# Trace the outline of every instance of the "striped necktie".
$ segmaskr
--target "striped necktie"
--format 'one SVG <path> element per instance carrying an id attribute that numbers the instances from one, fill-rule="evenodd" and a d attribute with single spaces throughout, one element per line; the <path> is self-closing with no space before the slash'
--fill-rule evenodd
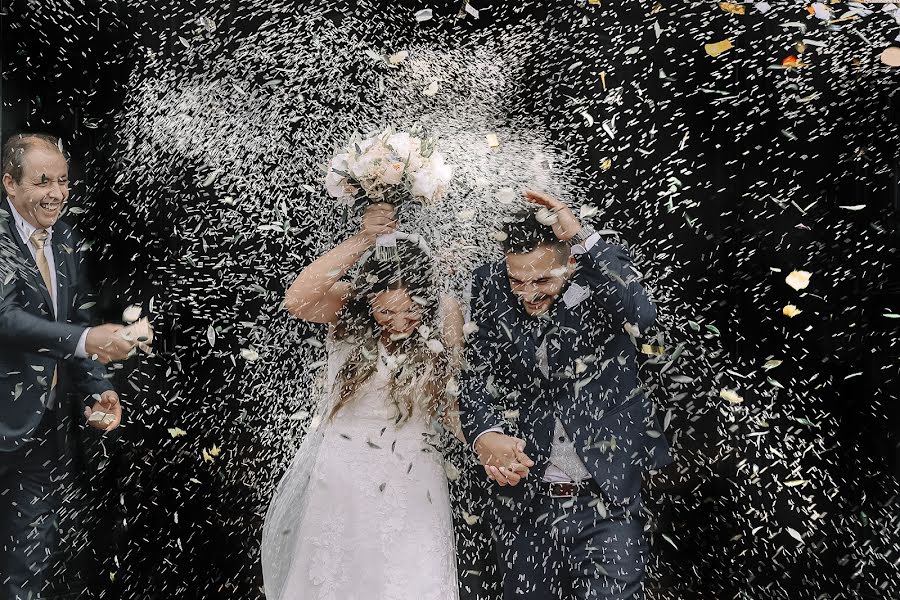
<path id="1" fill-rule="evenodd" d="M 56 299 L 56 291 L 53 286 L 48 261 L 44 250 L 46 240 L 50 234 L 44 229 L 38 229 L 31 235 L 30 240 L 36 249 L 36 263 L 53 303 L 51 307 L 55 316 L 57 309 L 55 305 Z M 58 376 L 58 368 L 55 367 L 51 386 L 51 390 L 56 387 Z"/>

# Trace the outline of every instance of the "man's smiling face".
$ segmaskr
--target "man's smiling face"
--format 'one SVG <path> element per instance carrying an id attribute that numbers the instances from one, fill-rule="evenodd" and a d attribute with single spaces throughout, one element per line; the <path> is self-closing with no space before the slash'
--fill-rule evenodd
<path id="1" fill-rule="evenodd" d="M 532 316 L 538 316 L 547 312 L 562 291 L 567 281 L 574 271 L 574 261 L 568 255 L 567 248 L 554 246 L 541 245 L 529 252 L 521 253 L 510 252 L 506 254 L 507 271 L 512 292 L 519 298 L 526 312 Z"/>
<path id="2" fill-rule="evenodd" d="M 49 229 L 55 224 L 69 195 L 68 184 L 68 165 L 63 155 L 56 148 L 44 143 L 37 143 L 28 149 L 22 158 L 22 173 L 18 182 L 8 173 L 3 174 L 3 184 L 13 207 L 28 223 L 39 229 Z"/>

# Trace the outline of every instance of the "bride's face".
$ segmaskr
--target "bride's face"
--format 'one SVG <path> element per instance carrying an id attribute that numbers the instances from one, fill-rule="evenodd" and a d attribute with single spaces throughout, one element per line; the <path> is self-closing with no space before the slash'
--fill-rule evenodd
<path id="1" fill-rule="evenodd" d="M 395 338 L 405 337 L 413 333 L 421 323 L 422 318 L 421 307 L 412 299 L 406 289 L 396 289 L 379 292 L 370 302 L 371 314 L 383 331 Z"/>

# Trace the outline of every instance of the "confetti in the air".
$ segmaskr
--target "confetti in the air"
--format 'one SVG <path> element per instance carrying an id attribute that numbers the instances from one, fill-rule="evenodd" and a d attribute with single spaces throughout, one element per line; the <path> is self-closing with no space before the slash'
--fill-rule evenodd
<path id="1" fill-rule="evenodd" d="M 88 456 L 110 482 L 83 522 L 60 529 L 71 552 L 81 548 L 96 563 L 98 595 L 124 598 L 230 597 L 262 600 L 259 540 L 268 502 L 300 443 L 328 423 L 316 410 L 328 368 L 327 328 L 297 321 L 284 309 L 285 289 L 311 261 L 359 230 L 360 214 L 333 203 L 326 181 L 336 153 L 373 132 L 423 130 L 454 171 L 438 201 L 403 205 L 400 229 L 423 236 L 432 250 L 441 292 L 465 300 L 471 272 L 480 264 L 501 259 L 504 219 L 524 205 L 523 190 L 540 189 L 565 200 L 580 219 L 626 250 L 658 313 L 653 327 L 626 325 L 622 352 L 637 355 L 637 380 L 627 384 L 648 397 L 661 427 L 637 425 L 646 438 L 670 440 L 676 463 L 646 477 L 647 597 L 655 600 L 691 598 L 893 598 L 899 595 L 900 524 L 895 466 L 898 332 L 897 185 L 900 11 L 895 3 L 831 2 L 547 2 L 339 3 L 240 0 L 230 3 L 152 3 L 142 0 L 115 7 L 38 2 L 18 16 L 3 66 L 38 106 L 62 108 L 45 123 L 86 115 L 73 141 L 82 154 L 67 217 L 89 233 L 84 250 L 96 255 L 102 298 L 79 299 L 79 306 L 131 324 L 123 332 L 146 350 L 113 375 L 126 407 L 120 436 Z M 440 469 L 453 503 L 461 579 L 474 589 L 495 577 L 488 506 L 476 492 L 486 479 L 468 444 L 450 439 Z M 561 369 L 573 394 L 620 357 L 586 351 Z M 43 72 L 78 71 L 92 64 L 103 70 L 64 90 L 42 83 Z M 641 454 L 603 431 L 579 440 L 593 452 Z M 8 285 L 28 267 L 1 238 L 0 284 Z M 393 429 L 343 441 L 390 454 Z M 499 420 L 514 429 L 522 417 L 495 388 Z M 436 358 L 452 354 L 433 330 L 421 337 Z M 110 535 L 101 552 L 85 541 L 96 524 Z M 463 330 L 470 342 L 496 325 L 468 321 Z M 105 36 L 113 40 L 103 52 L 79 53 Z M 538 220 L 550 229 L 559 217 L 543 209 Z M 606 518 L 615 506 L 600 501 L 590 508 Z M 118 93 L 116 107 L 101 110 L 93 105 Z M 78 579 L 81 568 L 62 566 L 60 577 Z M 389 481 L 372 494 L 397 499 Z M 609 279 L 610 290 L 624 289 L 630 281 Z M 421 489 L 421 496 L 435 502 L 440 490 Z"/>

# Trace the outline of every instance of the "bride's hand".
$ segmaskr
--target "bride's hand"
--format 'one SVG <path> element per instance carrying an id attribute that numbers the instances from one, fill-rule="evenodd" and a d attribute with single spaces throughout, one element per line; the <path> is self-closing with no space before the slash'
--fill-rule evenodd
<path id="1" fill-rule="evenodd" d="M 534 462 L 525 452 L 526 441 L 494 431 L 489 431 L 478 437 L 475 442 L 475 450 L 479 460 L 484 467 L 488 477 L 502 486 L 508 485 L 515 486 L 524 478 L 528 476 L 530 467 L 534 466 Z"/>
<path id="2" fill-rule="evenodd" d="M 386 203 L 376 203 L 366 207 L 363 217 L 360 233 L 368 242 L 373 243 L 378 236 L 393 233 L 397 230 L 396 209 L 392 204 Z"/>

